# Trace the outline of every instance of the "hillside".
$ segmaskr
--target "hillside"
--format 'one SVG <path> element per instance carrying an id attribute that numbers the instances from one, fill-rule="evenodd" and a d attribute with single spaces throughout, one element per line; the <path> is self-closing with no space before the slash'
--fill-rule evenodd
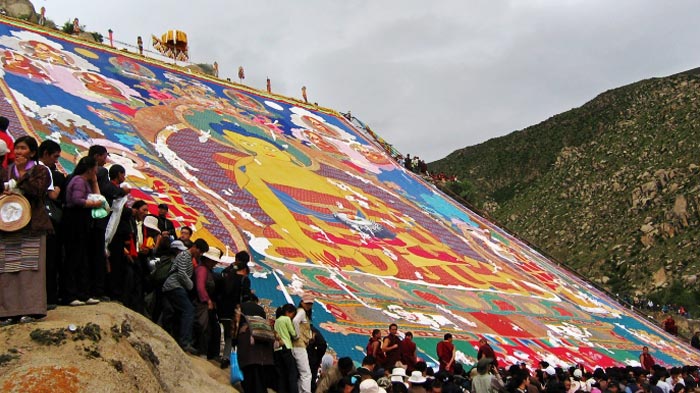
<path id="1" fill-rule="evenodd" d="M 646 80 L 606 92 L 580 107 L 555 116 L 541 123 L 479 145 L 461 149 L 430 165 L 431 171 L 455 174 L 465 183 L 451 187 L 460 192 L 473 204 L 489 212 L 496 220 L 537 246 L 613 292 L 633 296 L 649 295 L 658 302 L 683 304 L 695 307 L 700 297 L 695 285 L 698 271 L 697 249 L 700 245 L 700 179 L 698 175 L 700 135 L 700 68 L 671 76 Z"/>

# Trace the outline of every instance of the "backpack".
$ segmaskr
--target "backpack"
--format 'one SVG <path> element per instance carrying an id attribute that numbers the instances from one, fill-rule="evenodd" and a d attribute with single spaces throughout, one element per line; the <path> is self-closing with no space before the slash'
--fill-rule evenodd
<path id="1" fill-rule="evenodd" d="M 173 273 L 172 267 L 174 260 L 173 256 L 162 256 L 156 264 L 155 269 L 151 272 L 150 277 L 151 281 L 155 288 L 161 288 L 165 282 L 168 277 Z"/>
<path id="2" fill-rule="evenodd" d="M 276 341 L 276 337 L 275 332 L 272 327 L 269 321 L 265 318 L 258 316 L 250 316 L 244 315 L 246 320 L 250 331 L 251 336 L 257 341 L 271 343 Z"/>

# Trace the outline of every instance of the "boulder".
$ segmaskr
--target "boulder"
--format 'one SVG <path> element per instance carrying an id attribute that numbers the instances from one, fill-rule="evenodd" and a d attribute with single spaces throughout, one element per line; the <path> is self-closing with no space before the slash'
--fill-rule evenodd
<path id="1" fill-rule="evenodd" d="M 697 275 L 695 274 L 691 275 L 685 275 L 681 277 L 684 282 L 689 285 L 694 285 L 697 281 Z"/>
<path id="2" fill-rule="evenodd" d="M 47 317 L 37 322 L 0 328 L 0 356 L 5 355 L 7 361 L 0 365 L 0 392 L 127 392 L 235 392 L 228 382 L 226 371 L 207 361 L 185 354 L 167 332 L 144 317 L 116 303 L 102 303 L 95 306 L 71 307 L 61 307 L 49 312 Z"/>
<path id="3" fill-rule="evenodd" d="M 656 229 L 655 228 L 652 223 L 647 223 L 643 225 L 642 225 L 640 229 L 643 233 L 647 234 L 652 232 Z"/>
<path id="4" fill-rule="evenodd" d="M 656 288 L 663 287 L 667 282 L 667 275 L 665 269 L 662 267 L 657 270 L 653 275 L 652 280 L 653 286 Z"/>
<path id="5" fill-rule="evenodd" d="M 28 0 L 0 0 L 0 7 L 4 9 L 8 15 L 16 18 L 30 20 L 35 20 L 36 14 L 33 4 Z"/>
<path id="6" fill-rule="evenodd" d="M 676 229 L 675 228 L 672 224 L 664 222 L 660 226 L 660 231 L 663 237 L 672 238 L 674 237 L 676 233 Z"/>
<path id="7" fill-rule="evenodd" d="M 688 227 L 688 221 L 689 215 L 687 211 L 687 200 L 684 195 L 678 195 L 675 200 L 674 205 L 672 212 L 675 219 L 682 228 Z"/>
<path id="8" fill-rule="evenodd" d="M 656 180 L 652 180 L 641 185 L 640 187 L 643 194 L 648 195 L 652 193 L 652 192 L 656 192 L 658 188 L 658 184 Z"/>
<path id="9" fill-rule="evenodd" d="M 670 177 L 669 172 L 663 169 L 658 170 L 654 172 L 654 177 L 657 179 L 660 186 L 663 187 L 666 185 Z"/>
<path id="10" fill-rule="evenodd" d="M 92 32 L 81 32 L 81 33 L 77 35 L 77 37 L 83 40 L 90 42 L 97 42 Z"/>

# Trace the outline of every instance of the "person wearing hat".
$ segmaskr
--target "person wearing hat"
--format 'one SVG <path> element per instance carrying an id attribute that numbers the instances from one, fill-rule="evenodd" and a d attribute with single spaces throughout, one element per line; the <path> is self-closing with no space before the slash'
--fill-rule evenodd
<path id="1" fill-rule="evenodd" d="M 385 393 L 387 392 L 383 388 L 379 387 L 378 383 L 373 379 L 369 378 L 370 379 L 363 379 L 361 383 L 360 381 L 359 388 L 359 392 L 362 393 Z"/>
<path id="2" fill-rule="evenodd" d="M 298 386 L 300 392 L 307 393 L 311 393 L 311 372 L 307 350 L 306 349 L 310 342 L 313 336 L 310 325 L 311 324 L 312 310 L 314 302 L 314 296 L 308 292 L 304 292 L 297 309 L 297 313 L 293 319 L 293 323 L 297 334 L 297 339 L 293 341 L 292 353 L 296 361 L 299 374 L 299 381 Z"/>
<path id="3" fill-rule="evenodd" d="M 173 308 L 179 329 L 177 340 L 178 343 L 185 352 L 195 355 L 199 353 L 193 346 L 192 335 L 192 331 L 194 320 L 194 307 L 189 298 L 188 292 L 192 289 L 194 285 L 190 278 L 193 272 L 192 258 L 198 259 L 209 250 L 209 244 L 203 239 L 197 239 L 191 248 L 178 254 L 173 263 L 170 274 L 163 285 L 162 289 L 166 298 Z"/>
<path id="4" fill-rule="evenodd" d="M 489 358 L 481 358 L 477 363 L 476 367 L 477 375 L 473 377 L 471 393 L 495 393 L 500 391 L 494 387 L 499 384 L 495 381 L 494 382 L 495 376 L 490 373 L 493 367 L 493 359 Z"/>
<path id="5" fill-rule="evenodd" d="M 406 383 L 407 374 L 405 369 L 401 367 L 396 367 L 392 369 L 391 378 L 391 382 L 393 383 L 397 382 L 402 383 Z"/>
<path id="6" fill-rule="evenodd" d="M 552 365 L 548 365 L 543 368 L 543 386 L 544 390 L 555 390 L 557 389 L 565 391 L 564 385 L 558 378 L 556 369 Z"/>
<path id="7" fill-rule="evenodd" d="M 217 312 L 219 321 L 223 324 L 224 338 L 224 346 L 221 363 L 222 368 L 228 367 L 229 360 L 232 344 L 232 332 L 231 327 L 237 306 L 242 303 L 248 300 L 252 294 L 248 263 L 250 260 L 250 256 L 247 251 L 240 251 L 235 254 L 235 262 L 221 271 L 221 278 L 217 281 L 216 296 Z"/>
<path id="8" fill-rule="evenodd" d="M 28 223 L 21 228 L 15 227 L 17 220 L 6 222 L 0 219 L 0 241 L 5 247 L 5 257 L 0 258 L 2 269 L 0 279 L 0 323 L 5 324 L 20 322 L 28 322 L 45 316 L 47 312 L 46 283 L 46 235 L 54 230 L 45 208 L 45 199 L 50 180 L 50 174 L 47 168 L 37 164 L 38 145 L 35 139 L 29 136 L 21 136 L 14 144 L 15 162 L 7 168 L 0 168 L 0 193 L 21 193 L 24 197 L 23 202 L 29 204 L 22 212 L 22 216 L 28 219 Z M 9 200 L 19 197 L 10 195 L 2 199 Z M 10 259 L 12 255 L 16 256 L 14 260 Z M 20 262 L 18 256 L 24 256 Z"/>
<path id="9" fill-rule="evenodd" d="M 202 263 L 197 266 L 194 271 L 195 281 L 196 297 L 194 301 L 195 305 L 195 327 L 196 347 L 201 354 L 207 353 L 207 359 L 219 358 L 220 334 L 219 322 L 216 314 L 215 295 L 215 280 L 213 270 L 217 263 L 221 262 L 222 251 L 215 247 L 209 247 L 208 251 L 202 255 L 201 259 Z"/>
<path id="10" fill-rule="evenodd" d="M 0 161 L 0 167 L 6 168 L 14 162 L 15 158 L 14 145 L 14 141 L 12 137 L 8 134 L 7 129 L 9 125 L 9 119 L 3 116 L 0 116 L 0 141 L 4 142 L 6 149 L 5 154 L 0 154 L 5 156 Z"/>
<path id="11" fill-rule="evenodd" d="M 547 362 L 543 360 L 540 364 L 542 370 L 545 378 L 548 378 L 556 375 L 556 369 Z"/>
<path id="12" fill-rule="evenodd" d="M 143 230 L 143 241 L 139 249 L 139 253 L 143 254 L 145 256 L 150 256 L 153 252 L 153 250 L 158 249 L 160 240 L 162 238 L 160 230 L 158 226 L 158 221 L 156 217 L 149 215 L 144 217 L 142 226 Z"/>
<path id="13" fill-rule="evenodd" d="M 574 393 L 579 390 L 585 391 L 587 387 L 586 386 L 585 382 L 582 381 L 583 373 L 581 369 L 577 368 L 573 370 L 572 375 L 570 379 L 571 384 L 568 392 Z"/>
<path id="14" fill-rule="evenodd" d="M 425 393 L 426 391 L 424 384 L 427 382 L 427 378 L 423 375 L 421 371 L 415 370 L 411 374 L 407 381 L 409 385 L 409 390 L 408 388 L 409 393 Z"/>
<path id="15" fill-rule="evenodd" d="M 167 330 L 172 330 L 171 326 L 168 322 L 168 318 L 173 313 L 169 311 L 164 313 L 164 296 L 162 292 L 162 287 L 170 272 L 174 259 L 179 253 L 188 249 L 181 241 L 173 241 L 171 242 L 167 239 L 163 239 L 160 243 L 159 248 L 155 250 L 155 256 L 157 257 L 154 268 L 150 274 L 150 285 L 153 289 L 153 301 L 149 311 L 152 322 L 159 324 Z M 161 316 L 163 316 L 163 320 L 161 322 Z"/>
<path id="16" fill-rule="evenodd" d="M 141 291 L 138 299 L 134 299 L 137 301 L 137 306 L 134 310 L 144 314 L 146 305 L 145 296 L 154 290 L 147 279 L 149 271 L 148 265 L 150 260 L 154 258 L 154 253 L 161 248 L 161 243 L 165 240 L 169 241 L 171 239 L 162 237 L 158 228 L 156 217 L 148 215 L 144 217 L 141 225 L 142 243 L 138 250 L 138 256 L 136 262 L 139 266 L 140 272 L 136 274 L 135 278 L 141 282 Z"/>

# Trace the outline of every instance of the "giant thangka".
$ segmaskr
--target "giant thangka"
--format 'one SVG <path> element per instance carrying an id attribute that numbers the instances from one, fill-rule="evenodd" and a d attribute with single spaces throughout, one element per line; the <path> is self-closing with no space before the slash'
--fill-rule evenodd
<path id="1" fill-rule="evenodd" d="M 63 150 L 59 165 L 69 172 L 91 144 L 104 144 L 111 153 L 111 162 L 126 166 L 133 199 L 145 199 L 153 210 L 158 203 L 167 203 L 178 227 L 185 225 L 195 228 L 195 238 L 202 237 L 231 254 L 246 249 L 254 256 L 253 287 L 266 306 L 274 308 L 308 290 L 315 295 L 313 322 L 322 331 L 334 352 L 359 360 L 371 330 L 397 322 L 401 332 L 413 331 L 420 358 L 434 362 L 436 344 L 447 331 L 455 336 L 459 362 L 473 363 L 479 336 L 488 339 L 505 364 L 523 361 L 534 365 L 540 358 L 559 365 L 585 364 L 605 366 L 637 363 L 642 345 L 648 345 L 654 357 L 664 364 L 700 363 L 699 355 L 553 263 L 480 216 L 460 206 L 395 163 L 381 147 L 335 112 L 202 76 L 196 76 L 140 56 L 38 30 L 30 25 L 0 23 L 2 114 L 11 120 L 13 136 L 25 133 L 59 141 Z"/>

